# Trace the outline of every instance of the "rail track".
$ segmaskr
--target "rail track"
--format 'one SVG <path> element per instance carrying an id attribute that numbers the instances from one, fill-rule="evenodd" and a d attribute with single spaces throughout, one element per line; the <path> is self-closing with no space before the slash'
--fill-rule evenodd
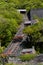
<path id="1" fill-rule="evenodd" d="M 14 38 L 16 38 L 15 40 L 17 41 L 15 42 L 14 39 L 11 41 L 11 43 L 8 45 L 8 47 L 4 50 L 3 54 L 6 54 L 6 55 L 16 55 L 17 56 L 18 53 L 17 52 L 19 51 L 20 45 L 26 39 L 27 36 L 25 34 L 23 34 L 23 32 L 22 32 L 25 27 L 24 24 L 25 21 L 29 19 L 26 17 L 26 15 L 23 15 L 24 20 L 23 20 L 24 22 L 21 23 L 20 28 L 18 29 L 18 32 L 16 34 Z M 21 41 L 19 41 L 21 36 Z M 18 38 L 17 37 L 18 37 Z M 18 40 L 17 39 L 18 39 Z"/>

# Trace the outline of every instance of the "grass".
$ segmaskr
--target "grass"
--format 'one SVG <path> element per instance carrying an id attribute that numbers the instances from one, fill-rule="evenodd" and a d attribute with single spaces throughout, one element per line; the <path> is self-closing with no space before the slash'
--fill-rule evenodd
<path id="1" fill-rule="evenodd" d="M 9 62 L 11 63 L 7 63 L 4 65 L 35 65 L 33 64 L 29 63 L 31 64 L 27 63 L 23 62 L 24 63 L 13 63 Z M 37 63 L 39 64 L 35 64 L 38 65 L 43 65 L 43 63 Z"/>
<path id="2" fill-rule="evenodd" d="M 25 54 L 18 57 L 23 61 L 28 61 L 35 58 L 36 56 L 36 54 Z"/>

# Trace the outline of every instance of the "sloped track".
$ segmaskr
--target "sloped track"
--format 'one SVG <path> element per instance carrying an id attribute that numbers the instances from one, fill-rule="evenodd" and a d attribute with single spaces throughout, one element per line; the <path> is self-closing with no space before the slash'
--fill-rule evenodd
<path id="1" fill-rule="evenodd" d="M 20 43 L 19 41 L 15 43 L 11 43 L 11 44 L 4 52 L 4 54 L 9 55 L 17 56 L 18 54 L 18 50 L 20 53 L 19 48 L 20 48 L 20 44 L 25 40 L 27 36 L 24 36 L 24 37 Z M 7 51 L 6 52 L 6 50 L 7 50 Z"/>
<path id="2" fill-rule="evenodd" d="M 20 28 L 19 28 L 17 33 L 16 34 L 14 38 L 17 37 L 18 36 L 22 36 L 23 34 L 23 39 L 20 41 L 12 42 L 15 40 L 13 39 L 6 49 L 4 50 L 3 54 L 10 55 L 17 55 L 19 53 L 17 53 L 19 49 L 21 43 L 25 40 L 27 36 L 22 33 L 24 32 L 22 32 L 25 26 L 24 27 L 24 23 L 27 19 L 26 17 L 24 21 L 24 22 L 21 23 Z M 22 16 L 25 17 L 25 15 Z"/>

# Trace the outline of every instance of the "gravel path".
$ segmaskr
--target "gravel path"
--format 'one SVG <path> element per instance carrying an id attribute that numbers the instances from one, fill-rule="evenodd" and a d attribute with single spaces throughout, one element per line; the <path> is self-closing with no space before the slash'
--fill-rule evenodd
<path id="1" fill-rule="evenodd" d="M 12 62 L 19 65 L 38 65 L 40 62 L 40 65 L 43 65 L 43 54 L 39 54 L 37 57 L 30 61 L 28 61 L 22 62 L 20 59 L 16 58 L 11 59 L 10 57 L 9 63 L 10 62 Z"/>

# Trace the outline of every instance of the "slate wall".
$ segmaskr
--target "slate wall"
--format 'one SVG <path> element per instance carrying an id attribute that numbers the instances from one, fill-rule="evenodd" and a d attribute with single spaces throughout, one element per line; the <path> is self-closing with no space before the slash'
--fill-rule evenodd
<path id="1" fill-rule="evenodd" d="M 36 17 L 43 18 L 43 9 L 33 9 L 30 11 L 31 19 L 32 20 L 33 20 L 35 16 Z"/>

